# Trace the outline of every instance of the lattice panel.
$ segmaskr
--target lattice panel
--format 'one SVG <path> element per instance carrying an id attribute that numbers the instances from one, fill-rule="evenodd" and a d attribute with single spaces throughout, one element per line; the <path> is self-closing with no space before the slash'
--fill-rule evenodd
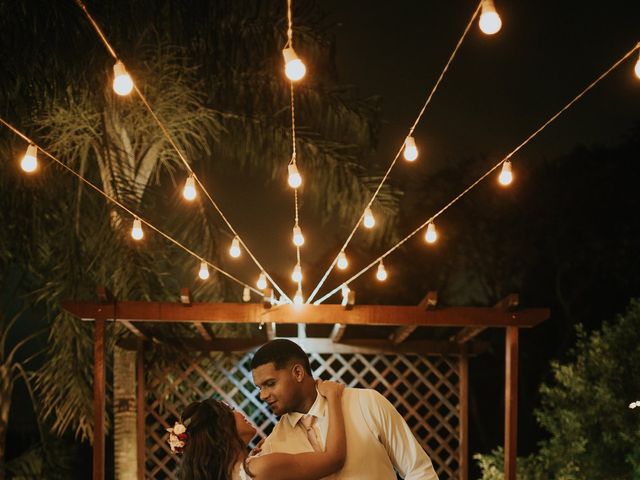
<path id="1" fill-rule="evenodd" d="M 441 480 L 459 478 L 459 388 L 458 363 L 456 358 L 407 355 L 320 354 L 310 354 L 311 367 L 316 377 L 344 382 L 347 386 L 373 388 L 386 397 L 402 415 L 432 460 Z M 260 436 L 266 436 L 278 420 L 260 400 L 258 391 L 254 388 L 250 371 L 251 353 L 243 355 L 204 354 L 189 364 L 175 365 L 171 371 L 157 372 L 148 380 L 146 422 L 146 479 L 175 479 L 179 459 L 172 455 L 166 443 L 165 428 L 175 420 L 184 407 L 193 401 L 211 397 L 223 400 L 244 412 L 256 426 Z"/>

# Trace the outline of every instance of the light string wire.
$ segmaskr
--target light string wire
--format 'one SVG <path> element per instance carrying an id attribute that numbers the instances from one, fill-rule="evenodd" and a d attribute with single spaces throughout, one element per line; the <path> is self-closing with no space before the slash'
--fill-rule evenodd
<path id="1" fill-rule="evenodd" d="M 311 303 L 335 266 L 337 262 L 340 252 L 344 251 L 352 239 L 364 217 L 366 210 L 370 208 L 396 163 L 404 147 L 404 139 L 403 143 L 399 149 L 368 203 L 344 243 L 317 285 L 309 297 L 306 303 Z M 412 135 L 415 129 L 422 118 L 435 93 L 438 88 L 472 26 L 482 6 L 483 0 L 481 0 L 477 6 L 442 71 L 421 109 L 416 119 L 410 128 L 407 137 Z"/>
<path id="2" fill-rule="evenodd" d="M 242 238 L 233 227 L 227 218 L 213 199 L 199 178 L 195 173 L 179 148 L 174 141 L 167 128 L 154 111 L 144 95 L 137 86 L 137 82 L 133 82 L 133 86 L 137 94 L 161 130 L 168 142 L 175 151 L 188 172 L 194 179 L 211 204 L 220 216 L 233 235 L 238 238 L 239 242 L 244 248 L 252 260 L 269 281 L 278 291 L 282 295 L 289 301 L 291 300 L 278 285 L 264 268 L 248 247 Z M 76 2 L 83 11 L 99 37 L 113 58 L 122 62 L 97 23 L 93 18 L 84 4 L 81 0 L 76 0 Z"/>
<path id="3" fill-rule="evenodd" d="M 293 82 L 294 81 L 290 80 L 290 99 L 291 121 L 292 153 L 290 164 L 297 166 L 296 135 L 295 108 L 295 94 Z M 287 0 L 287 18 L 288 22 L 287 35 L 287 41 L 285 48 L 293 48 L 293 29 L 292 6 L 292 0 Z M 294 228 L 299 226 L 299 217 L 298 188 L 294 188 L 294 213 L 295 219 Z M 300 246 L 295 244 L 296 250 L 296 257 L 297 261 L 296 265 L 301 267 L 301 261 Z M 302 277 L 297 281 L 298 291 L 302 292 Z"/>
<path id="4" fill-rule="evenodd" d="M 134 219 L 138 219 L 149 228 L 159 234 L 167 240 L 183 250 L 200 261 L 205 263 L 216 271 L 235 282 L 250 289 L 255 293 L 262 296 L 263 292 L 244 282 L 212 263 L 163 231 L 156 227 L 149 221 L 139 215 L 80 174 L 43 148 L 34 141 L 0 116 L 0 123 L 8 129 L 28 143 L 34 145 L 39 151 L 62 167 L 81 181 L 96 191 L 112 203 L 131 215 Z"/>
<path id="5" fill-rule="evenodd" d="M 361 270 L 346 281 L 343 284 L 348 284 L 359 277 L 406 242 L 464 196 L 466 194 L 509 159 L 575 103 L 633 54 L 636 50 L 640 50 L 640 42 L 629 51 L 598 77 L 561 109 L 544 123 L 528 137 L 508 154 L 443 207 L 436 213 L 405 237 Z M 313 303 L 318 305 L 341 289 L 341 284 Z"/>

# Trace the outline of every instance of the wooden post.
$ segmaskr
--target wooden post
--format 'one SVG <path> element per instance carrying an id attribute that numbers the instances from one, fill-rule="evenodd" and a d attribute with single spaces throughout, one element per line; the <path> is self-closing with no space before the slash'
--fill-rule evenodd
<path id="1" fill-rule="evenodd" d="M 518 327 L 507 327 L 506 332 L 505 373 L 505 454 L 504 462 L 505 466 L 505 480 L 516 480 L 517 446 L 518 380 Z"/>
<path id="2" fill-rule="evenodd" d="M 460 427 L 459 448 L 460 480 L 467 480 L 469 468 L 468 461 L 468 446 L 469 440 L 468 417 L 469 378 L 468 363 L 468 356 L 465 348 L 459 359 L 460 373 L 460 395 L 459 399 L 460 411 Z"/>
<path id="3" fill-rule="evenodd" d="M 137 462 L 138 460 L 137 475 L 139 480 L 144 480 L 145 474 L 145 405 L 144 370 L 144 340 L 138 338 L 137 343 L 136 370 L 136 386 L 137 424 Z"/>
<path id="4" fill-rule="evenodd" d="M 105 476 L 105 316 L 101 315 L 95 319 L 94 328 L 94 403 L 93 401 L 94 415 L 93 474 L 93 480 L 104 480 Z"/>

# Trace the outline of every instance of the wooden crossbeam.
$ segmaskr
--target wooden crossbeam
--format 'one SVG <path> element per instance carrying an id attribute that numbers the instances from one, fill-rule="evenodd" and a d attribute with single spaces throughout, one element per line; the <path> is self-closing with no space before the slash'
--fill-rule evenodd
<path id="1" fill-rule="evenodd" d="M 417 325 L 407 325 L 396 328 L 396 330 L 389 335 L 389 339 L 396 345 L 401 343 L 407 339 L 415 330 L 417 327 Z M 429 291 L 425 297 L 419 302 L 418 307 L 422 309 L 432 309 L 436 307 L 437 303 L 437 291 Z"/>
<path id="2" fill-rule="evenodd" d="M 174 323 L 189 323 L 198 321 L 205 323 L 264 323 L 273 322 L 277 324 L 308 323 L 324 324 L 367 325 L 377 326 L 388 325 L 407 325 L 445 327 L 504 327 L 508 326 L 533 327 L 550 317 L 549 309 L 543 308 L 521 310 L 510 312 L 488 307 L 449 307 L 426 311 L 416 306 L 357 305 L 350 311 L 345 311 L 341 305 L 305 305 L 301 306 L 285 305 L 267 311 L 259 304 L 225 303 L 194 303 L 189 309 L 171 302 L 146 302 L 122 301 L 108 306 L 92 302 L 78 302 L 64 301 L 61 307 L 81 319 L 93 320 L 102 314 L 110 320 L 127 320 L 139 322 Z"/>
<path id="3" fill-rule="evenodd" d="M 346 325 L 341 324 L 337 323 L 339 324 L 335 324 L 330 335 L 330 338 L 332 342 L 340 342 L 346 330 Z"/>
<path id="4" fill-rule="evenodd" d="M 145 333 L 139 328 L 130 321 L 126 320 L 120 320 L 120 323 L 124 326 L 130 331 L 138 338 L 141 340 L 145 341 L 149 341 L 151 340 L 150 336 Z"/>
<path id="5" fill-rule="evenodd" d="M 471 340 L 485 330 L 488 326 L 468 326 L 465 327 L 450 338 L 449 340 L 462 344 Z M 519 295 L 514 293 L 513 293 L 498 302 L 493 308 L 499 311 L 506 312 L 510 312 L 515 311 L 519 305 Z"/>

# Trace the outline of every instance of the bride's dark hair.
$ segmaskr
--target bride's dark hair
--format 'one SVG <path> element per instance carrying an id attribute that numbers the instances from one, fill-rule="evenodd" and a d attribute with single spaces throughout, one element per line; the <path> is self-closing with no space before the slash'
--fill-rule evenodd
<path id="1" fill-rule="evenodd" d="M 231 480 L 233 468 L 246 448 L 238 434 L 232 409 L 223 403 L 212 399 L 208 399 L 201 402 L 194 402 L 187 406 L 182 414 L 182 423 L 186 424 L 188 437 L 183 452 L 180 479 L 185 480 Z"/>

